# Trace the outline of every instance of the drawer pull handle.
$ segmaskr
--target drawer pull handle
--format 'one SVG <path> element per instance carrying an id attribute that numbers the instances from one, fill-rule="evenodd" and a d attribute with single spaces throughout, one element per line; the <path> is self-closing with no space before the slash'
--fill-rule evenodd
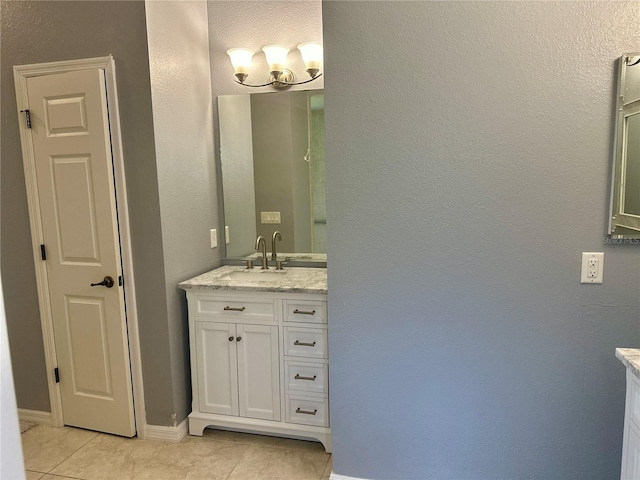
<path id="1" fill-rule="evenodd" d="M 315 310 L 309 311 L 303 311 L 296 309 L 292 312 L 295 314 L 306 315 L 315 315 L 316 311 Z"/>
<path id="2" fill-rule="evenodd" d="M 296 413 L 310 415 L 316 415 L 317 411 L 317 409 L 314 409 L 314 411 L 308 411 L 302 410 L 298 407 L 296 410 Z"/>
<path id="3" fill-rule="evenodd" d="M 237 311 L 241 312 L 245 310 L 247 308 L 245 307 L 233 307 L 225 306 L 224 309 L 224 311 Z"/>
<path id="4" fill-rule="evenodd" d="M 301 342 L 297 340 L 294 343 L 294 345 L 299 346 L 304 346 L 315 347 L 316 343 L 315 341 L 311 343 L 305 342 Z"/>
<path id="5" fill-rule="evenodd" d="M 236 337 L 236 341 L 240 342 L 242 338 L 243 337 L 240 336 Z"/>
<path id="6" fill-rule="evenodd" d="M 312 377 L 302 376 L 298 374 L 296 374 L 294 378 L 300 380 L 304 380 L 315 381 L 315 380 L 317 376 L 315 375 Z"/>
<path id="7" fill-rule="evenodd" d="M 228 339 L 229 341 L 233 341 L 234 339 L 233 335 L 232 337 L 231 335 Z"/>

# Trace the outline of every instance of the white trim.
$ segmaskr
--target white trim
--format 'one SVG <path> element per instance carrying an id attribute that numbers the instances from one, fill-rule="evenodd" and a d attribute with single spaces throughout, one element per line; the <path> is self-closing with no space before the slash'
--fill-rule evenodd
<path id="1" fill-rule="evenodd" d="M 52 414 L 49 412 L 40 411 L 25 409 L 18 408 L 18 416 L 20 421 L 28 422 L 51 426 L 52 424 Z"/>
<path id="2" fill-rule="evenodd" d="M 353 477 L 341 475 L 337 474 L 332 471 L 330 475 L 329 480 L 367 480 L 367 479 L 359 477 Z"/>
<path id="3" fill-rule="evenodd" d="M 120 207 L 118 211 L 120 239 L 126 308 L 127 325 L 129 344 L 135 417 L 138 438 L 145 439 L 146 431 L 146 417 L 141 356 L 139 335 L 136 292 L 135 287 L 129 217 L 128 212 L 128 201 L 125 176 L 124 158 L 121 135 L 119 105 L 117 91 L 115 65 L 114 59 L 110 56 L 105 70 L 109 115 L 117 203 Z"/>
<path id="4" fill-rule="evenodd" d="M 177 427 L 169 427 L 150 425 L 146 425 L 145 434 L 147 440 L 156 440 L 175 443 L 179 442 L 186 437 L 188 430 L 188 422 L 186 418 Z"/>
<path id="5" fill-rule="evenodd" d="M 64 426 L 60 391 L 54 377 L 54 369 L 57 365 L 47 274 L 46 262 L 39 261 L 43 236 L 36 178 L 32 134 L 26 126 L 20 110 L 28 109 L 27 78 L 37 76 L 91 69 L 104 69 L 109 109 L 109 125 L 111 136 L 120 236 L 127 318 L 127 325 L 136 429 L 139 438 L 145 439 L 146 422 L 136 297 L 130 236 L 124 164 L 119 115 L 119 111 L 114 60 L 112 56 L 86 59 L 14 66 L 14 75 L 17 103 L 17 111 L 23 157 L 29 214 L 33 245 L 33 249 L 45 358 L 48 387 L 51 406 L 51 426 Z"/>

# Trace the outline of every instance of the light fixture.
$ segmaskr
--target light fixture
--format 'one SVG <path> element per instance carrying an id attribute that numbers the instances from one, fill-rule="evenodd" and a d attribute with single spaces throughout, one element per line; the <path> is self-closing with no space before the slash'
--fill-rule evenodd
<path id="1" fill-rule="evenodd" d="M 238 83 L 250 87 L 257 87 L 272 86 L 279 89 L 289 88 L 290 86 L 308 83 L 323 75 L 319 73 L 322 62 L 322 44 L 308 42 L 297 45 L 310 78 L 304 81 L 296 82 L 295 74 L 290 70 L 286 68 L 289 48 L 279 45 L 267 45 L 262 48 L 269 68 L 270 74 L 267 83 L 256 85 L 246 83 L 254 51 L 242 48 L 233 48 L 227 51 L 232 63 Z"/>

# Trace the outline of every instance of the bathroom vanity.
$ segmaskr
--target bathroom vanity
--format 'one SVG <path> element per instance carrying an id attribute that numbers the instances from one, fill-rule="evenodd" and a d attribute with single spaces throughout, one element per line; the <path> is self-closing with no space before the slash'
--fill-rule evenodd
<path id="1" fill-rule="evenodd" d="M 627 367 L 626 374 L 627 384 L 625 409 L 621 477 L 622 480 L 640 479 L 640 349 L 620 348 L 616 348 L 616 357 Z"/>
<path id="2" fill-rule="evenodd" d="M 192 387 L 192 412 L 189 416 L 189 434 L 201 436 L 206 426 L 279 436 L 317 439 L 331 452 L 328 393 L 327 292 L 326 269 L 294 267 L 281 270 L 224 266 L 179 284 L 186 292 L 188 300 Z"/>

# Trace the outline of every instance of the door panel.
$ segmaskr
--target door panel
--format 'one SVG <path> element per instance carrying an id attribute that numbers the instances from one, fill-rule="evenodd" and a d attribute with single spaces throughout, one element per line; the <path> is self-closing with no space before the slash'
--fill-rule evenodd
<path id="1" fill-rule="evenodd" d="M 65 424 L 126 436 L 135 435 L 131 378 L 123 291 L 117 281 L 121 272 L 120 250 L 104 74 L 100 68 L 28 78 L 27 83 L 38 191 L 47 262 L 47 272 L 64 420 Z M 107 275 L 116 280 L 114 288 L 90 285 L 99 282 Z"/>
<path id="2" fill-rule="evenodd" d="M 87 156 L 59 156 L 50 158 L 50 164 L 53 194 L 55 222 L 57 229 L 60 262 L 67 265 L 69 262 L 100 265 L 97 232 L 95 205 L 91 179 L 91 158 Z M 73 189 L 65 187 L 69 185 L 75 185 Z"/>
<path id="3" fill-rule="evenodd" d="M 237 324 L 237 336 L 242 339 L 237 342 L 238 358 L 238 373 L 240 416 L 271 420 L 280 420 L 279 358 L 278 347 L 278 330 L 277 326 L 249 325 Z"/>
<path id="4" fill-rule="evenodd" d="M 198 341 L 196 347 L 196 357 L 199 388 L 199 400 L 200 410 L 204 412 L 231 415 L 238 415 L 237 383 L 236 336 L 236 326 L 232 324 L 200 322 L 196 322 L 196 337 Z"/>
<path id="5" fill-rule="evenodd" d="M 99 397 L 109 400 L 113 400 L 113 396 L 110 365 L 106 341 L 105 311 L 103 302 L 99 299 L 71 297 L 67 297 L 67 331 L 69 335 L 69 342 L 71 362 L 71 380 L 73 384 L 73 390 L 76 395 Z"/>

